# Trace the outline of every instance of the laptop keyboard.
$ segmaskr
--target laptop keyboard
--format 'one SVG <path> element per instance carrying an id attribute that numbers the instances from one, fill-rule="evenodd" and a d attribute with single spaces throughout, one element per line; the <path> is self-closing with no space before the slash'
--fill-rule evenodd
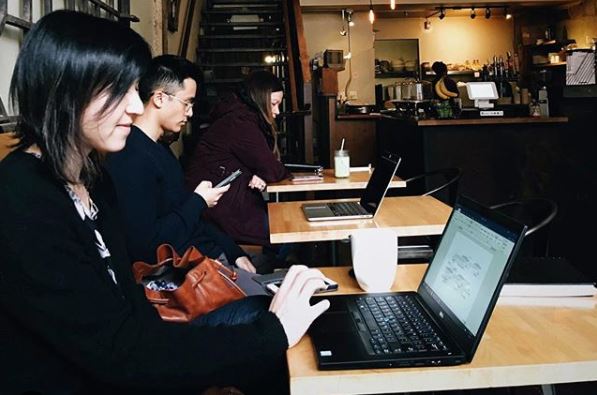
<path id="1" fill-rule="evenodd" d="M 328 204 L 328 206 L 335 216 L 344 216 L 361 215 L 365 215 L 369 214 L 360 204 L 353 202 L 342 202 L 340 203 L 332 203 Z"/>
<path id="2" fill-rule="evenodd" d="M 352 312 L 369 354 L 374 355 L 430 352 L 437 351 L 447 351 L 448 348 L 436 332 L 415 301 L 413 296 L 407 295 L 387 295 L 375 297 L 360 297 L 355 300 L 358 311 Z"/>

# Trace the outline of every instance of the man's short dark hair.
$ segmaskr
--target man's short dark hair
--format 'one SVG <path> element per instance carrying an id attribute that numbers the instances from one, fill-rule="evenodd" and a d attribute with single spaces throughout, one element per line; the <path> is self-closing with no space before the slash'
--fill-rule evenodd
<path id="1" fill-rule="evenodd" d="M 172 55 L 163 55 L 153 58 L 147 71 L 141 78 L 139 82 L 139 94 L 143 102 L 147 103 L 152 94 L 157 90 L 161 90 L 169 94 L 174 94 L 177 90 L 182 89 L 184 80 L 190 78 L 194 80 L 198 83 L 199 75 L 198 67 L 194 64 L 183 57 Z"/>

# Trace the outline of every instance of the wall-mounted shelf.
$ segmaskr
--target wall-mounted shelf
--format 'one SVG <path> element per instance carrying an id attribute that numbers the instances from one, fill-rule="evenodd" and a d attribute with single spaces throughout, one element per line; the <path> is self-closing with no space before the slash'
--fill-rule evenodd
<path id="1" fill-rule="evenodd" d="M 403 71 L 401 72 L 388 72 L 375 74 L 375 78 L 382 78 L 380 79 L 387 78 L 416 78 L 418 72 L 414 71 Z"/>
<path id="2" fill-rule="evenodd" d="M 477 71 L 471 70 L 464 70 L 458 71 L 450 70 L 449 72 L 448 70 L 448 75 L 473 75 L 478 72 Z M 426 71 L 425 70 L 424 75 L 428 76 L 432 76 L 435 75 L 435 72 L 431 71 Z"/>
<path id="3" fill-rule="evenodd" d="M 536 68 L 540 68 L 553 67 L 566 66 L 566 62 L 558 62 L 556 63 L 552 63 L 534 64 L 533 67 Z"/>

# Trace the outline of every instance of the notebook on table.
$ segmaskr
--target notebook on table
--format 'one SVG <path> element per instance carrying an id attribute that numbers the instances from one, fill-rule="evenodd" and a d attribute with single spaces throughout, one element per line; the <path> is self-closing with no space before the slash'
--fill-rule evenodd
<path id="1" fill-rule="evenodd" d="M 323 203 L 311 203 L 302 205 L 302 209 L 307 220 L 310 221 L 322 221 L 373 218 L 378 211 L 392 179 L 402 159 L 391 154 L 386 154 L 381 157 L 370 178 L 365 189 L 363 190 L 360 201 Z"/>
<path id="2" fill-rule="evenodd" d="M 513 260 L 520 246 L 526 227 L 500 213 L 486 208 L 461 196 L 456 203 L 434 256 L 416 292 L 393 292 L 377 294 L 360 294 L 328 297 L 331 307 L 316 320 L 309 331 L 314 345 L 319 369 L 339 369 L 453 365 L 470 362 L 478 346 Z"/>

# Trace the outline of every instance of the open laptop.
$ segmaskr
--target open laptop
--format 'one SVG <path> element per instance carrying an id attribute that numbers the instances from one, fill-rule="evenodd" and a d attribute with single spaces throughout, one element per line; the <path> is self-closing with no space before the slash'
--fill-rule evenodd
<path id="1" fill-rule="evenodd" d="M 323 221 L 373 218 L 378 210 L 394 175 L 402 159 L 391 154 L 384 154 L 380 159 L 370 178 L 368 183 L 362 194 L 360 201 L 327 203 L 317 203 L 303 204 L 302 209 L 308 221 Z"/>
<path id="2" fill-rule="evenodd" d="M 416 292 L 396 292 L 376 294 L 360 294 L 328 297 L 331 307 L 313 323 L 310 331 L 320 369 L 338 369 L 452 365 L 470 362 L 478 346 L 513 260 L 521 243 L 526 227 L 503 215 L 482 206 L 469 199 L 462 197 L 456 203 L 437 249 Z"/>

